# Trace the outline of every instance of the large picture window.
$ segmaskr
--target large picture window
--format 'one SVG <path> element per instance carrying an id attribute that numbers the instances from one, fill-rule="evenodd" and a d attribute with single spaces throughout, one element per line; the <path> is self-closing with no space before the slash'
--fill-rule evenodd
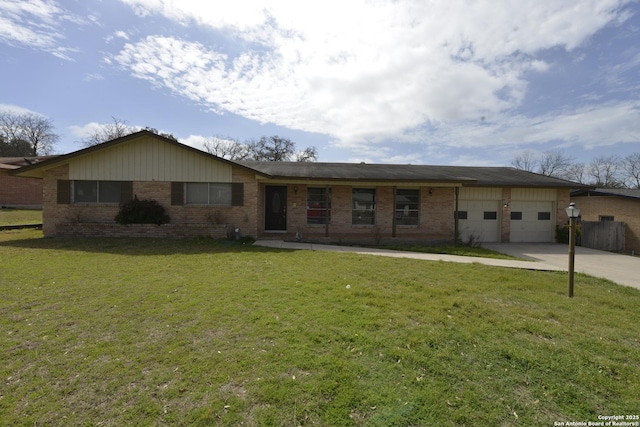
<path id="1" fill-rule="evenodd" d="M 331 220 L 331 188 L 307 188 L 307 224 L 330 224 Z"/>
<path id="2" fill-rule="evenodd" d="M 375 203 L 376 189 L 352 189 L 352 225 L 375 225 Z"/>
<path id="3" fill-rule="evenodd" d="M 209 205 L 225 205 L 230 206 L 232 203 L 232 187 L 231 183 L 186 183 L 186 204 Z"/>
<path id="4" fill-rule="evenodd" d="M 395 204 L 396 220 L 396 225 L 410 225 L 415 226 L 419 224 L 419 190 L 415 189 L 398 189 L 396 192 L 396 200 Z"/>
<path id="5" fill-rule="evenodd" d="M 121 202 L 122 198 L 122 182 L 118 181 L 103 181 L 81 180 L 75 180 L 73 183 L 73 203 L 103 203 L 108 204 L 112 203 L 116 204 Z"/>

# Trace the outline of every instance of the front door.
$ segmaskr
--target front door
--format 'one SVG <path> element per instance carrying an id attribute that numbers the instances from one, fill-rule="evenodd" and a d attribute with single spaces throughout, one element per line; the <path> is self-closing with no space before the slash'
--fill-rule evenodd
<path id="1" fill-rule="evenodd" d="M 286 209 L 287 207 L 287 186 L 265 186 L 265 231 L 286 231 L 287 227 Z"/>

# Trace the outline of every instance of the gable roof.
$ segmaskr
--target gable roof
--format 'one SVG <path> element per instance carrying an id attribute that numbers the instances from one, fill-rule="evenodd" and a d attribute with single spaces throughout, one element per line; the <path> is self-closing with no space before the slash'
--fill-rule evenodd
<path id="1" fill-rule="evenodd" d="M 625 189 L 593 188 L 591 189 L 584 189 L 573 191 L 571 194 L 572 197 L 581 197 L 588 196 L 586 197 L 595 196 L 595 197 L 602 196 L 616 196 L 626 198 L 636 199 L 640 199 L 640 189 Z"/>
<path id="2" fill-rule="evenodd" d="M 387 164 L 365 164 L 302 162 L 274 162 L 252 161 L 238 161 L 237 163 L 244 165 L 274 179 L 304 179 L 327 180 L 372 181 L 395 181 L 432 183 L 455 183 L 465 186 L 493 186 L 567 188 L 573 189 L 590 187 L 581 184 L 565 180 L 524 171 L 509 167 L 475 167 L 453 166 L 411 165 Z"/>
<path id="3" fill-rule="evenodd" d="M 12 175 L 40 178 L 44 177 L 44 171 L 51 168 L 66 164 L 76 158 L 85 156 L 123 144 L 127 143 L 144 136 L 157 139 L 165 143 L 170 144 L 208 158 L 234 166 L 238 166 L 246 169 L 246 167 L 237 163 L 216 156 L 166 137 L 154 133 L 147 130 L 143 130 L 118 138 L 63 155 L 51 158 L 38 163 L 23 167 L 18 170 L 8 172 Z"/>

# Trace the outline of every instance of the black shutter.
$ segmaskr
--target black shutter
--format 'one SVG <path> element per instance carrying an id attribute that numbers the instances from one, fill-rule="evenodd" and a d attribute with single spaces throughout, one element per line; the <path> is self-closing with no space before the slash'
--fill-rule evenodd
<path id="1" fill-rule="evenodd" d="M 124 204 L 132 199 L 133 199 L 133 186 L 131 181 L 123 181 L 122 183 L 121 181 L 120 192 L 121 192 L 120 197 L 120 203 Z"/>
<path id="2" fill-rule="evenodd" d="M 242 183 L 232 183 L 232 206 L 243 206 L 244 192 L 244 184 Z"/>
<path id="3" fill-rule="evenodd" d="M 171 182 L 171 205 L 184 205 L 184 182 Z"/>
<path id="4" fill-rule="evenodd" d="M 71 180 L 57 180 L 57 204 L 71 204 Z"/>

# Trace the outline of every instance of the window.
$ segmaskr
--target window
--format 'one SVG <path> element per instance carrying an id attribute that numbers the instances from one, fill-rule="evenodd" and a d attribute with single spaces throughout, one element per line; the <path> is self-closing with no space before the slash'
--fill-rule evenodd
<path id="1" fill-rule="evenodd" d="M 352 189 L 352 225 L 375 225 L 375 189 Z"/>
<path id="2" fill-rule="evenodd" d="M 403 189 L 398 189 L 396 192 L 396 201 L 395 205 L 396 219 L 396 225 L 419 225 L 419 190 Z"/>
<path id="3" fill-rule="evenodd" d="M 512 211 L 511 214 L 511 220 L 522 220 L 522 212 L 518 212 Z"/>
<path id="4" fill-rule="evenodd" d="M 186 183 L 186 204 L 205 205 L 232 205 L 232 187 L 230 183 Z"/>
<path id="5" fill-rule="evenodd" d="M 484 214 L 484 220 L 497 220 L 497 212 L 495 211 L 485 211 Z"/>
<path id="6" fill-rule="evenodd" d="M 466 211 L 458 211 L 457 214 L 458 216 L 456 217 L 460 220 L 467 220 L 468 218 L 468 212 Z M 455 216 L 454 217 L 455 219 Z"/>
<path id="7" fill-rule="evenodd" d="M 614 216 L 608 216 L 604 215 L 599 217 L 601 222 L 605 222 L 614 221 Z"/>
<path id="8" fill-rule="evenodd" d="M 307 224 L 331 224 L 331 188 L 307 188 Z"/>
<path id="9" fill-rule="evenodd" d="M 117 204 L 121 202 L 122 198 L 122 190 L 123 184 L 130 186 L 130 182 L 125 183 L 118 181 L 102 181 L 76 180 L 73 183 L 73 203 L 94 203 Z"/>
<path id="10" fill-rule="evenodd" d="M 551 213 L 549 212 L 538 212 L 538 220 L 541 221 L 547 221 L 551 220 Z"/>

